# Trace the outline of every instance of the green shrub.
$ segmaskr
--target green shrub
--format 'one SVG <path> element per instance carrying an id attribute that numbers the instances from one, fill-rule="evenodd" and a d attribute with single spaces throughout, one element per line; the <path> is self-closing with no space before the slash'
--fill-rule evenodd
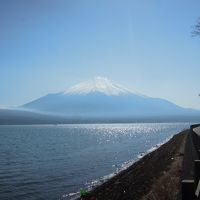
<path id="1" fill-rule="evenodd" d="M 85 189 L 81 188 L 80 191 L 80 197 L 85 197 L 90 193 Z"/>

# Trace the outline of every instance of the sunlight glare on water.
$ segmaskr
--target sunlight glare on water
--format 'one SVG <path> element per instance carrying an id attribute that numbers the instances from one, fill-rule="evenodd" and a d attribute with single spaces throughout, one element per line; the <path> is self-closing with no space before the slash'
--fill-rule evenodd
<path id="1" fill-rule="evenodd" d="M 175 134 L 184 129 L 189 127 L 189 123 L 143 123 L 139 124 L 98 124 L 52 125 L 12 126 L 0 126 L 0 200 L 13 199 L 18 199 L 22 200 L 29 199 L 35 200 L 44 199 L 52 200 L 61 199 L 73 199 L 77 194 L 81 187 L 90 187 L 100 183 L 114 175 L 114 173 L 128 166 L 150 149 L 155 149 L 156 145 L 161 143 Z"/>

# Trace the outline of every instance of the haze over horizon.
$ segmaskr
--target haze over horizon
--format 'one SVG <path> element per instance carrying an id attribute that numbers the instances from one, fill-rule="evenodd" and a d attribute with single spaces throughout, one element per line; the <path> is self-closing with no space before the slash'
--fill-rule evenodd
<path id="1" fill-rule="evenodd" d="M 0 1 L 0 24 L 1 28 L 0 41 L 0 108 L 22 105 L 49 93 L 54 93 L 62 91 L 78 83 L 92 78 L 96 76 L 102 76 L 122 85 L 129 89 L 151 97 L 159 97 L 170 101 L 180 106 L 200 109 L 199 86 L 199 76 L 200 72 L 199 61 L 200 39 L 191 37 L 192 27 L 200 15 L 199 10 L 200 2 L 196 0 L 186 1 L 174 0 L 165 1 L 161 0 L 141 1 L 122 0 L 114 1 L 70 0 L 66 1 L 60 0 L 43 0 L 35 2 L 34 0 L 21 0 L 17 1 Z"/>

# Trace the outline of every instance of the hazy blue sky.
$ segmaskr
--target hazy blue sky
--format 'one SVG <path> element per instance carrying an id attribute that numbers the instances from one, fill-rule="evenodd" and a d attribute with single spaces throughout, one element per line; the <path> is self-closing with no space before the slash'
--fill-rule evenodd
<path id="1" fill-rule="evenodd" d="M 200 98 L 198 94 L 200 90 L 200 38 L 191 38 L 192 27 L 200 15 L 200 0 L 194 0 L 16 0 L 0 0 L 0 107 L 13 106 L 22 104 L 49 93 L 59 92 L 72 85 L 81 81 L 93 78 L 95 76 L 104 76 L 129 88 L 149 96 L 165 98 L 179 105 L 187 107 L 200 108 Z"/>

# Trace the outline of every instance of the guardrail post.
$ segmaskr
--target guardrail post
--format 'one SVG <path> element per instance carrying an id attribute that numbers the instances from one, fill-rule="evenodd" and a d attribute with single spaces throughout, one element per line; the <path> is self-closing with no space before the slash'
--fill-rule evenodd
<path id="1" fill-rule="evenodd" d="M 195 187 L 197 187 L 198 181 L 199 183 L 200 175 L 200 160 L 194 160 L 194 173 L 195 183 Z"/>
<path id="2" fill-rule="evenodd" d="M 194 180 L 182 180 L 182 200 L 193 200 L 195 199 L 194 184 Z"/>

